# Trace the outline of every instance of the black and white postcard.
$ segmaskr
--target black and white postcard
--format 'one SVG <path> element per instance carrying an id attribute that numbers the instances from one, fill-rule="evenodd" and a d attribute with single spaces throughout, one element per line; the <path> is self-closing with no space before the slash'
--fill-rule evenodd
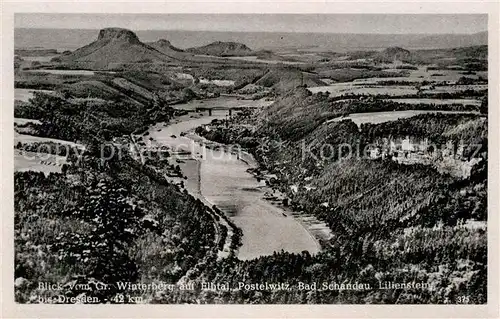
<path id="1" fill-rule="evenodd" d="M 498 133 L 498 21 L 498 3 L 485 3 L 477 9 L 429 10 L 430 2 L 419 10 L 381 11 L 372 3 L 349 12 L 334 10 L 345 3 L 296 3 L 297 10 L 275 7 L 271 11 L 248 12 L 251 2 L 224 13 L 224 3 L 190 3 L 189 8 L 206 5 L 208 10 L 170 10 L 149 4 L 145 8 L 124 4 L 124 10 L 79 10 L 85 6 L 96 9 L 99 4 L 89 2 L 56 10 L 55 4 L 37 4 L 32 11 L 10 2 L 10 21 L 3 31 L 4 53 L 2 99 L 2 197 L 4 230 L 3 263 L 9 265 L 2 290 L 16 310 L 5 317 L 46 316 L 42 309 L 54 317 L 64 304 L 65 316 L 91 316 L 86 310 L 105 303 L 108 315 L 155 317 L 149 311 L 166 314 L 174 304 L 197 313 L 178 313 L 174 316 L 222 316 L 228 305 L 273 305 L 281 308 L 260 308 L 260 316 L 335 316 L 353 306 L 357 317 L 370 315 L 370 305 L 387 305 L 381 316 L 416 316 L 411 310 L 397 312 L 395 306 L 436 305 L 439 316 L 452 316 L 439 307 L 452 307 L 454 316 L 497 316 L 493 309 L 498 303 L 498 214 L 498 188 L 498 152 L 492 149 Z M 252 316 L 252 308 L 232 308 L 232 316 Z"/>

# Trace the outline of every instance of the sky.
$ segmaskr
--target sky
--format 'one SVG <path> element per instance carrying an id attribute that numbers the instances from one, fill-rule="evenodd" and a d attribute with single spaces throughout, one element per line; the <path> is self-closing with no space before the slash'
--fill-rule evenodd
<path id="1" fill-rule="evenodd" d="M 56 14 L 34 13 L 16 13 L 15 18 L 15 28 L 94 29 L 99 29 L 107 27 L 121 27 L 133 30 L 181 30 L 216 31 L 271 32 L 313 32 L 336 33 L 366 33 L 389 34 L 445 34 L 450 33 L 463 34 L 487 31 L 487 15 L 473 14 L 413 14 L 409 15 L 395 14 L 305 14 L 301 15 L 293 14 Z"/>

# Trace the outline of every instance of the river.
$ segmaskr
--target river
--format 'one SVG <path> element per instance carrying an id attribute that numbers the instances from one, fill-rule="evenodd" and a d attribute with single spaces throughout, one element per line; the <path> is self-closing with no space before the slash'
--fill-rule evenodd
<path id="1" fill-rule="evenodd" d="M 195 192 L 198 185 L 201 194 L 207 201 L 217 206 L 228 215 L 243 232 L 242 245 L 238 252 L 237 257 L 242 260 L 252 259 L 264 255 L 270 255 L 274 252 L 282 250 L 289 252 L 299 253 L 305 250 L 312 254 L 317 253 L 320 249 L 319 243 L 304 227 L 299 221 L 280 208 L 263 199 L 264 192 L 262 183 L 258 182 L 247 170 L 252 165 L 241 160 L 234 154 L 222 148 L 215 150 L 203 146 L 204 139 L 192 134 L 180 137 L 180 132 L 186 132 L 217 118 L 224 118 L 228 111 L 214 111 L 212 116 L 203 116 L 198 118 L 187 116 L 180 117 L 176 123 L 165 125 L 157 125 L 151 128 L 147 137 L 151 137 L 155 143 L 167 146 L 178 151 L 190 151 L 201 165 L 183 165 L 181 169 L 191 167 L 191 172 L 184 172 L 188 177 L 188 191 Z"/>

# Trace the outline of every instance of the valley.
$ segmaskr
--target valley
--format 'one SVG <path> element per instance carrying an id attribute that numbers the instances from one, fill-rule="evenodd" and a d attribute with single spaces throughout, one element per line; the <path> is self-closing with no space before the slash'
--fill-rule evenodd
<path id="1" fill-rule="evenodd" d="M 111 284 L 112 290 L 66 291 L 68 295 L 97 297 L 103 303 L 112 303 L 121 291 L 113 282 L 186 284 L 221 283 L 287 282 L 294 287 L 300 282 L 363 282 L 376 287 L 380 281 L 410 281 L 418 278 L 433 290 L 306 291 L 293 288 L 288 291 L 243 291 L 233 287 L 228 291 L 138 291 L 131 294 L 147 303 L 458 303 L 457 295 L 471 294 L 471 303 L 486 304 L 488 121 L 488 48 L 481 35 L 459 42 L 471 45 L 434 48 L 409 46 L 430 41 L 425 38 L 402 38 L 385 47 L 331 49 L 324 46 L 268 49 L 238 42 L 217 40 L 191 47 L 178 47 L 162 36 L 145 38 L 142 33 L 120 28 L 107 28 L 80 36 L 89 41 L 69 50 L 70 42 L 47 48 L 27 48 L 24 42 L 14 52 L 14 97 L 16 302 L 37 303 L 37 296 L 51 297 L 54 292 L 37 287 L 36 282 L 48 280 Z"/>

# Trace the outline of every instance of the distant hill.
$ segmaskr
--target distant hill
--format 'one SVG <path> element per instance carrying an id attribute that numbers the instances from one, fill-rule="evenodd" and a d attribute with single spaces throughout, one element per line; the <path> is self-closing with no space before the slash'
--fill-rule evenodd
<path id="1" fill-rule="evenodd" d="M 271 87 L 276 89 L 280 91 L 284 91 L 296 88 L 296 87 L 301 85 L 305 85 L 309 87 L 320 86 L 327 85 L 323 81 L 322 82 L 316 74 L 304 72 L 296 69 L 287 69 L 275 68 L 277 69 L 272 69 L 254 83 L 254 84 L 266 87 Z"/>
<path id="2" fill-rule="evenodd" d="M 466 69 L 477 70 L 487 70 L 488 60 L 488 45 L 480 45 L 478 46 L 463 47 L 446 49 L 436 49 L 418 50 L 412 51 L 412 59 L 414 63 L 429 64 L 434 64 L 440 67 L 446 67 L 451 65 L 464 67 Z"/>
<path id="3" fill-rule="evenodd" d="M 174 54 L 178 54 L 179 52 L 183 52 L 185 51 L 172 45 L 170 41 L 164 39 L 160 39 L 160 40 L 154 42 L 150 42 L 146 43 L 146 44 L 162 53 L 167 54 L 165 55 Z"/>
<path id="4" fill-rule="evenodd" d="M 141 69 L 155 66 L 156 65 L 176 61 L 186 61 L 194 63 L 224 63 L 229 62 L 225 59 L 211 57 L 195 56 L 195 53 L 187 52 L 172 45 L 169 41 L 162 39 L 154 42 L 146 43 L 141 42 L 135 33 L 129 30 L 120 28 L 108 28 L 100 30 L 97 40 L 72 52 L 69 52 L 60 57 L 61 63 L 83 68 L 92 69 L 113 69 L 122 68 L 126 65 L 133 69 Z M 242 46 L 228 46 L 222 45 L 228 50 L 225 52 L 241 52 L 238 50 L 246 50 Z M 229 50 L 234 47 L 234 51 Z"/>
<path id="5" fill-rule="evenodd" d="M 224 57 L 233 56 L 243 56 L 250 55 L 254 52 L 244 44 L 235 42 L 225 42 L 217 41 L 201 47 L 190 48 L 185 51 L 195 54 L 204 55 L 208 55 Z"/>
<path id="6" fill-rule="evenodd" d="M 269 60 L 286 61 L 287 59 L 282 56 L 276 54 L 270 50 L 261 50 L 257 51 L 253 51 L 252 55 L 254 55 L 258 57 L 258 59 Z"/>
<path id="7" fill-rule="evenodd" d="M 481 45 L 477 46 L 463 47 L 450 49 L 451 54 L 456 58 L 466 58 L 483 59 L 487 59 L 488 57 L 488 46 L 486 45 Z"/>
<path id="8" fill-rule="evenodd" d="M 222 41 L 226 42 L 235 41 L 243 43 L 254 50 L 269 49 L 275 51 L 279 48 L 315 48 L 326 51 L 343 52 L 377 50 L 393 46 L 401 47 L 412 50 L 423 49 L 448 48 L 488 44 L 487 32 L 483 32 L 471 34 L 437 34 L 433 35 L 413 34 L 353 34 L 331 33 L 318 33 L 242 32 L 196 31 L 174 30 L 144 30 L 135 32 L 143 42 L 152 42 L 165 37 L 180 48 L 196 48 L 215 41 Z M 40 47 L 62 51 L 69 49 L 74 50 L 94 40 L 99 30 L 63 29 L 32 29 L 14 28 L 14 43 L 16 49 Z"/>
<path id="9" fill-rule="evenodd" d="M 448 65 L 459 65 L 464 67 L 471 62 L 480 62 L 484 64 L 477 70 L 484 68 L 487 62 L 488 52 L 488 45 L 478 45 L 476 46 L 436 49 L 427 49 L 409 50 L 399 47 L 389 47 L 380 52 L 366 51 L 357 51 L 349 54 L 351 59 L 362 58 L 372 59 L 378 62 L 390 63 L 396 60 L 410 63 L 427 64 L 435 64 L 444 67 Z"/>
<path id="10" fill-rule="evenodd" d="M 478 32 L 480 33 L 468 34 L 460 34 L 432 35 L 426 36 L 409 41 L 408 45 L 414 48 L 450 48 L 465 47 L 483 45 L 488 45 L 488 32 Z"/>
<path id="11" fill-rule="evenodd" d="M 446 49 L 436 49 L 416 50 L 411 53 L 415 56 L 423 56 L 427 57 L 432 56 L 439 58 L 444 58 L 467 59 L 482 59 L 486 60 L 488 57 L 488 45 L 480 45 L 478 46 L 462 47 Z"/>
<path id="12" fill-rule="evenodd" d="M 410 51 L 399 47 L 390 47 L 374 55 L 374 60 L 382 62 L 389 62 L 389 63 L 396 60 L 401 61 L 407 61 L 411 58 L 411 54 Z"/>
<path id="13" fill-rule="evenodd" d="M 157 50 L 141 42 L 134 32 L 126 29 L 116 28 L 108 28 L 100 30 L 97 40 L 61 58 L 62 63 L 76 63 L 92 69 L 110 69 L 121 65 L 135 63 L 145 63 L 168 62 L 171 58 Z"/>

